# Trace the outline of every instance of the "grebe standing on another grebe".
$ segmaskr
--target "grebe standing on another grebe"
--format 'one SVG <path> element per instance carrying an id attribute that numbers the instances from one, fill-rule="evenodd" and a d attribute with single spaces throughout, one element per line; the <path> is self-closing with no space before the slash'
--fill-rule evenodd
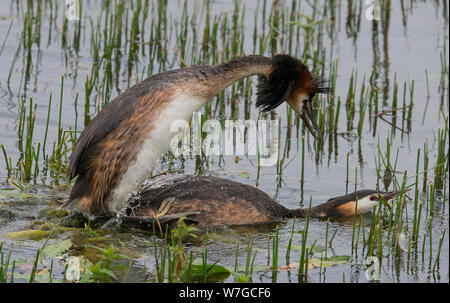
<path id="1" fill-rule="evenodd" d="M 65 207 L 74 208 L 88 215 L 117 215 L 126 207 L 130 197 L 136 193 L 151 171 L 159 158 L 168 151 L 171 138 L 170 133 L 170 124 L 176 120 L 189 120 L 193 112 L 197 111 L 209 100 L 231 84 L 247 76 L 258 75 L 257 96 L 257 106 L 266 111 L 274 109 L 285 101 L 299 114 L 309 131 L 317 138 L 321 134 L 312 113 L 312 101 L 315 94 L 328 92 L 323 79 L 313 76 L 301 61 L 289 55 L 277 55 L 271 58 L 257 55 L 242 56 L 224 64 L 213 66 L 205 65 L 169 71 L 154 75 L 128 89 L 113 100 L 90 122 L 80 135 L 71 155 L 68 175 L 69 179 L 77 178 Z"/>

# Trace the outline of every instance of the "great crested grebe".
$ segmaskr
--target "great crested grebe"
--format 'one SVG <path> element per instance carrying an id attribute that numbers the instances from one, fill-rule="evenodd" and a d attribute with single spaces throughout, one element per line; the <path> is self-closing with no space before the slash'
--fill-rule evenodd
<path id="1" fill-rule="evenodd" d="M 280 222 L 288 218 L 304 218 L 307 214 L 307 208 L 287 209 L 262 191 L 252 186 L 212 176 L 167 176 L 161 175 L 152 179 L 129 204 L 127 211 L 127 216 L 122 218 L 125 223 L 142 227 L 151 227 L 158 218 L 158 223 L 175 224 L 182 216 L 189 223 L 201 228 L 212 227 L 271 223 Z M 310 208 L 310 217 L 316 218 L 335 217 L 346 217 L 362 214 L 370 212 L 379 202 L 381 196 L 386 201 L 393 198 L 401 193 L 401 191 L 383 192 L 378 192 L 374 190 L 362 190 L 343 196 L 332 198 L 326 202 Z"/>
<path id="2" fill-rule="evenodd" d="M 264 111 L 272 110 L 285 101 L 298 113 L 311 133 L 316 137 L 320 136 L 320 131 L 312 113 L 312 100 L 316 93 L 323 93 L 328 91 L 320 77 L 314 77 L 300 60 L 288 55 L 277 55 L 271 58 L 257 55 L 242 56 L 224 64 L 215 66 L 205 65 L 169 71 L 154 75 L 128 89 L 113 100 L 89 123 L 80 136 L 72 152 L 68 173 L 70 179 L 77 178 L 65 207 L 72 208 L 90 215 L 117 215 L 126 207 L 130 197 L 135 194 L 148 176 L 158 159 L 168 151 L 171 138 L 170 126 L 173 121 L 180 119 L 188 121 L 193 112 L 197 111 L 209 100 L 231 84 L 247 76 L 258 75 L 257 96 L 256 105 Z M 218 188 L 212 190 L 219 195 Z M 242 195 L 248 196 L 244 191 Z"/>

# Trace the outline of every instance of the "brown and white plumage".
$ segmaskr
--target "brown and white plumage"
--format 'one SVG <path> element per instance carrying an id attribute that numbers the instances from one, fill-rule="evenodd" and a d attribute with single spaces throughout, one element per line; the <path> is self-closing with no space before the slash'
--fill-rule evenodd
<path id="1" fill-rule="evenodd" d="M 187 221 L 201 228 L 213 227 L 261 224 L 281 222 L 289 218 L 303 218 L 307 216 L 308 208 L 288 209 L 262 191 L 252 186 L 221 178 L 210 176 L 192 176 L 188 175 L 174 176 L 161 175 L 154 178 L 130 201 L 127 216 L 121 219 L 128 224 L 133 224 L 143 227 L 152 227 L 154 221 L 157 217 L 160 223 L 175 224 L 182 216 Z M 403 191 L 381 192 L 373 190 L 361 190 L 346 195 L 332 198 L 326 202 L 310 208 L 310 218 L 350 217 L 356 214 L 364 214 L 370 212 L 379 202 L 381 195 L 386 201 L 399 195 Z"/>
<path id="2" fill-rule="evenodd" d="M 317 133 L 318 129 L 311 112 L 311 102 L 315 93 L 326 92 L 322 81 L 312 76 L 306 66 L 299 60 L 287 55 L 278 55 L 271 58 L 253 55 L 241 57 L 224 64 L 216 66 L 198 66 L 170 71 L 154 75 L 130 88 L 111 101 L 84 129 L 73 150 L 68 171 L 68 178 L 77 178 L 65 207 L 75 208 L 81 212 L 94 215 L 119 213 L 125 206 L 130 196 L 136 192 L 152 170 L 157 160 L 168 150 L 171 137 L 170 124 L 177 119 L 189 120 L 193 112 L 197 111 L 210 99 L 235 81 L 251 75 L 259 75 L 257 105 L 265 111 L 271 110 L 286 100 L 302 118 L 313 135 L 317 135 L 307 120 L 311 120 Z"/>

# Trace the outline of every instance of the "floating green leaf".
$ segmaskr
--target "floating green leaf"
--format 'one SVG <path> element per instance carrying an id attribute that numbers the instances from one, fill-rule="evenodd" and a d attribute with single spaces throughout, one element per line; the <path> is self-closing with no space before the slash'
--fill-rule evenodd
<path id="1" fill-rule="evenodd" d="M 230 271 L 226 268 L 222 266 L 215 264 L 207 264 L 206 267 L 206 282 L 219 282 L 224 280 L 230 276 Z M 202 264 L 192 264 L 190 269 L 191 277 L 192 282 L 203 282 L 204 268 Z M 194 261 L 193 263 L 199 263 Z"/>
<path id="2" fill-rule="evenodd" d="M 60 241 L 53 244 L 46 245 L 45 248 L 41 251 L 40 255 L 40 259 L 43 260 L 47 258 L 52 258 L 61 255 L 69 249 L 72 245 L 72 241 L 68 239 L 66 240 Z"/>

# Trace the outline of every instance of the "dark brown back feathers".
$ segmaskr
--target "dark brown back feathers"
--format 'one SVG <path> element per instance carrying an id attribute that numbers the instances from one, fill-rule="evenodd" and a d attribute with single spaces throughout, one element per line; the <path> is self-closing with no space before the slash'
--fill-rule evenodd
<path id="1" fill-rule="evenodd" d="M 157 182 L 162 184 L 157 186 L 151 185 L 142 189 L 137 198 L 131 199 L 131 208 L 150 208 L 156 211 L 160 208 L 162 202 L 169 198 L 175 198 L 176 201 L 172 207 L 171 211 L 199 211 L 208 208 L 210 213 L 216 213 L 217 216 L 225 216 L 226 212 L 225 208 L 228 203 L 234 204 L 237 208 L 241 200 L 244 207 L 254 209 L 256 216 L 272 218 L 272 220 L 291 216 L 290 211 L 274 200 L 264 192 L 252 186 L 221 178 L 210 176 L 197 176 L 185 175 L 174 179 L 173 176 L 161 176 L 151 182 Z M 208 221 L 219 221 L 218 217 L 214 218 L 209 218 Z M 194 201 L 200 201 L 199 207 L 195 207 Z M 210 211 L 214 207 L 218 209 Z"/>

